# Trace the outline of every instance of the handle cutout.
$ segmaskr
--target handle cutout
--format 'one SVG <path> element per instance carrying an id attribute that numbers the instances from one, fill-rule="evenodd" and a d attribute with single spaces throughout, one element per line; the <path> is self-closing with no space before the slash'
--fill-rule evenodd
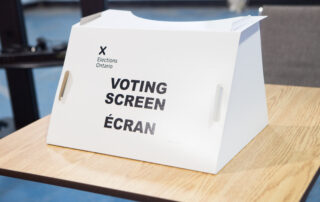
<path id="1" fill-rule="evenodd" d="M 66 86 L 69 76 L 69 72 L 70 73 L 67 69 L 67 71 L 65 71 L 63 79 L 60 90 L 59 95 L 59 100 L 62 100 L 65 90 Z"/>
<path id="2" fill-rule="evenodd" d="M 220 120 L 221 102 L 222 98 L 223 88 L 219 83 L 216 88 L 216 90 L 214 102 L 213 119 L 216 123 L 217 122 Z"/>

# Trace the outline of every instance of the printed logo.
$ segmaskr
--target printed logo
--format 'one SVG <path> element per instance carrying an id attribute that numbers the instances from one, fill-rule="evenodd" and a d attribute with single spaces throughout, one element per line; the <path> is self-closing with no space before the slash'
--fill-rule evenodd
<path id="1" fill-rule="evenodd" d="M 105 52 L 107 48 L 107 46 L 100 46 L 100 50 L 99 55 L 103 54 L 103 55 L 107 54 Z"/>
<path id="2" fill-rule="evenodd" d="M 116 58 L 111 58 L 110 55 L 112 55 L 112 52 L 108 51 L 108 56 L 106 56 L 107 46 L 100 46 L 100 50 L 98 54 L 98 56 L 96 62 L 96 67 L 99 68 L 108 68 L 112 69 L 118 63 L 118 59 Z"/>

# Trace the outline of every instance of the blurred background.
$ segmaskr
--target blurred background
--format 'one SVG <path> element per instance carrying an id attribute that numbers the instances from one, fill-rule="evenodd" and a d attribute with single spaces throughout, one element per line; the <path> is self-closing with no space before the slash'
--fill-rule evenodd
<path id="1" fill-rule="evenodd" d="M 172 20 L 190 20 L 217 19 L 240 16 L 267 14 L 269 17 L 261 23 L 262 48 L 265 82 L 273 84 L 295 85 L 320 87 L 320 62 L 319 58 L 320 48 L 320 1 L 310 0 L 214 0 L 111 0 L 107 1 L 99 0 L 11 0 L 0 2 L 1 55 L 0 60 L 0 139 L 20 128 L 34 121 L 51 113 L 54 98 L 61 71 L 71 26 L 79 21 L 81 17 L 110 8 L 129 10 L 133 11 L 141 16 L 153 19 Z M 123 199 L 44 184 L 12 178 L 0 176 L 0 201 L 125 201 Z M 308 201 L 320 201 L 320 183 L 318 179 L 308 197 Z"/>

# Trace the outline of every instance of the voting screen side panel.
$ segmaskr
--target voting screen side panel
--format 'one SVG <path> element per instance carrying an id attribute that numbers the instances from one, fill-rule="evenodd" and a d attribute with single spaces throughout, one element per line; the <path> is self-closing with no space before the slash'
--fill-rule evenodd
<path id="1" fill-rule="evenodd" d="M 228 162 L 246 145 L 260 132 L 264 129 L 268 122 L 267 108 L 265 90 L 263 73 L 260 36 L 259 23 L 256 23 L 241 34 L 239 47 L 233 79 L 231 92 L 228 106 L 226 122 L 225 123 L 225 129 L 222 138 L 221 148 L 219 156 L 217 172 Z"/>

